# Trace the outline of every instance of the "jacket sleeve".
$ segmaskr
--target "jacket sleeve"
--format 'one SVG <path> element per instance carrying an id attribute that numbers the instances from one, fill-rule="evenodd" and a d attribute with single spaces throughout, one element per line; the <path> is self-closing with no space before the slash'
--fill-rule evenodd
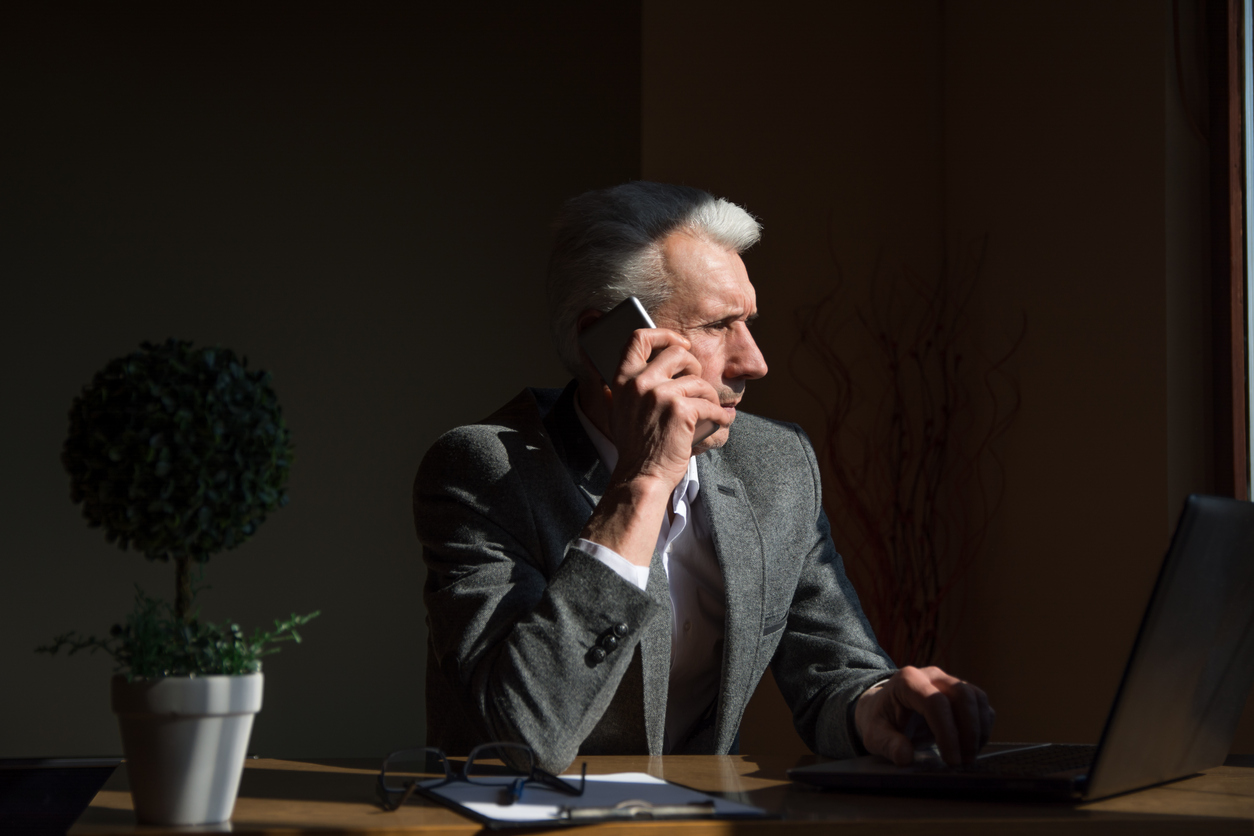
<path id="1" fill-rule="evenodd" d="M 482 740 L 525 742 L 536 752 L 540 766 L 556 772 L 569 765 L 611 701 L 638 644 L 643 626 L 660 608 L 654 600 L 593 557 L 568 545 L 584 524 L 577 514 L 565 521 L 554 519 L 548 490 L 574 489 L 572 485 L 537 485 L 511 451 L 522 448 L 502 440 L 510 431 L 497 427 L 470 426 L 445 434 L 425 456 L 414 485 L 414 516 L 427 570 L 424 598 L 428 613 L 429 649 L 440 672 L 478 728 L 472 734 Z M 616 629 L 624 634 L 607 643 L 604 638 Z"/>
<path id="2" fill-rule="evenodd" d="M 853 723 L 853 705 L 865 690 L 890 676 L 896 669 L 892 661 L 879 646 L 834 545 L 826 515 L 822 507 L 820 474 L 811 444 L 800 428 L 794 428 L 803 450 L 814 486 L 812 506 L 808 509 L 814 534 L 802 564 L 783 633 L 771 664 L 776 680 L 794 715 L 794 725 L 806 744 L 818 753 L 839 758 L 865 754 Z"/>

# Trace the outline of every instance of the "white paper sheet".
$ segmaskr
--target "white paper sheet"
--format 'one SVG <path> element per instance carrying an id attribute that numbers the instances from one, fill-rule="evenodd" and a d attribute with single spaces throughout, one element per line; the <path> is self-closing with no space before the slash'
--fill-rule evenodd
<path id="1" fill-rule="evenodd" d="M 558 821 L 559 806 L 606 808 L 628 800 L 643 800 L 655 806 L 693 804 L 714 801 L 716 816 L 737 817 L 755 817 L 767 815 L 762 809 L 722 799 L 669 783 L 645 773 L 617 773 L 605 775 L 588 775 L 584 794 L 578 797 L 566 795 L 536 784 L 528 784 L 525 788 L 521 800 L 513 804 L 499 804 L 500 788 L 509 786 L 513 779 L 504 776 L 491 778 L 492 784 L 457 781 L 438 787 L 433 786 L 436 782 L 425 782 L 424 788 L 465 808 L 486 819 L 502 823 L 547 822 Z M 580 775 L 561 775 L 567 782 L 579 786 Z"/>

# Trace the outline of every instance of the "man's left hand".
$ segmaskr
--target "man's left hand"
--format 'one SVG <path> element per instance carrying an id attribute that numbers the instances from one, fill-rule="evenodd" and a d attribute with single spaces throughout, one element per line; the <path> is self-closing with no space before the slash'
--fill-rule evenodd
<path id="1" fill-rule="evenodd" d="M 995 716 L 986 695 L 980 688 L 954 677 L 935 667 L 919 668 L 908 666 L 898 671 L 888 680 L 870 689 L 859 698 L 855 708 L 855 723 L 867 752 L 884 756 L 900 766 L 908 765 L 914 761 L 914 743 L 903 733 L 912 716 L 917 713 L 927 724 L 946 763 L 952 765 L 972 762 L 979 751 L 988 741 Z"/>

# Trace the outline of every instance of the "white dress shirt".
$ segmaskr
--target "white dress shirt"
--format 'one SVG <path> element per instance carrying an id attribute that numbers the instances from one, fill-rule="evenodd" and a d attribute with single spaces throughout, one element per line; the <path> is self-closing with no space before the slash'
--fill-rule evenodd
<path id="1" fill-rule="evenodd" d="M 695 457 L 690 457 L 687 472 L 672 494 L 671 512 L 663 517 L 656 547 L 666 570 L 672 608 L 672 643 L 663 752 L 670 753 L 678 742 L 685 740 L 717 698 L 723 658 L 725 607 L 725 586 L 701 503 Z M 643 591 L 647 586 L 650 568 L 635 565 L 610 548 L 581 538 L 574 543 Z M 575 400 L 576 415 L 607 468 L 613 472 L 618 456 L 615 446 L 587 418 Z"/>

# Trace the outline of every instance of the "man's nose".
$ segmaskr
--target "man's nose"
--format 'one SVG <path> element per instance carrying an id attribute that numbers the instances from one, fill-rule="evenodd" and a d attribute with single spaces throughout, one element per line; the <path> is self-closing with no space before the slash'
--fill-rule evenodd
<path id="1" fill-rule="evenodd" d="M 732 379 L 757 379 L 767 375 L 768 367 L 747 325 L 741 322 L 734 325 L 732 339 L 724 372 L 725 376 Z"/>

